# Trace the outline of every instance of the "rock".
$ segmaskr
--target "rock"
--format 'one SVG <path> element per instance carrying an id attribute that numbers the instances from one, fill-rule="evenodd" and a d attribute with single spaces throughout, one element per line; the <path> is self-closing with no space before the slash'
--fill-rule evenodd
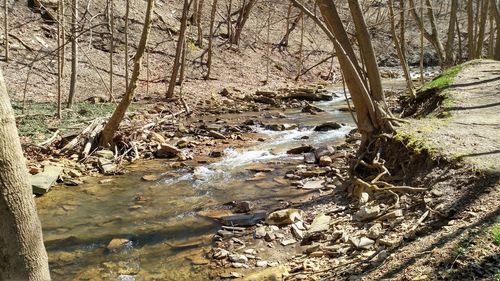
<path id="1" fill-rule="evenodd" d="M 301 245 L 310 245 L 314 242 L 327 239 L 326 238 L 326 236 L 324 232 L 308 232 L 304 237 L 301 242 Z"/>
<path id="2" fill-rule="evenodd" d="M 214 248 L 212 251 L 211 258 L 219 260 L 227 258 L 230 254 L 230 252 L 224 249 L 220 248 Z"/>
<path id="3" fill-rule="evenodd" d="M 257 90 L 255 93 L 255 95 L 259 96 L 263 96 L 271 98 L 273 98 L 277 96 L 277 93 L 274 91 Z"/>
<path id="4" fill-rule="evenodd" d="M 255 229 L 254 235 L 256 239 L 258 239 L 263 238 L 266 234 L 267 233 L 266 226 L 260 226 Z"/>
<path id="5" fill-rule="evenodd" d="M 254 207 L 254 205 L 252 202 L 248 201 L 239 201 L 234 204 L 234 208 L 233 209 L 235 213 L 247 213 L 251 211 Z"/>
<path id="6" fill-rule="evenodd" d="M 385 250 L 381 250 L 383 251 L 380 251 L 378 255 L 375 257 L 375 261 L 379 262 L 379 263 L 384 261 L 389 257 L 389 253 Z"/>
<path id="7" fill-rule="evenodd" d="M 211 151 L 209 154 L 210 157 L 215 158 L 219 158 L 223 156 L 224 154 L 224 152 L 222 151 Z"/>
<path id="8" fill-rule="evenodd" d="M 392 247 L 399 245 L 399 244 L 401 241 L 401 239 L 396 237 L 392 237 L 392 238 L 387 237 L 385 238 L 381 238 L 377 240 L 377 243 L 381 245 L 389 247 L 389 248 Z"/>
<path id="9" fill-rule="evenodd" d="M 324 112 L 324 110 L 316 106 L 309 104 L 308 104 L 303 108 L 302 108 L 301 112 L 306 113 L 308 113 L 315 114 L 320 112 Z"/>
<path id="10" fill-rule="evenodd" d="M 248 274 L 243 280 L 244 281 L 283 281 L 284 276 L 287 272 L 287 270 L 285 266 L 277 266 L 277 263 L 272 262 L 268 262 L 268 268 L 254 272 Z"/>
<path id="11" fill-rule="evenodd" d="M 224 279 L 235 278 L 240 278 L 244 277 L 244 275 L 240 273 L 236 272 L 231 272 L 227 273 L 223 273 L 218 276 L 222 278 Z"/>
<path id="12" fill-rule="evenodd" d="M 45 166 L 44 171 L 35 175 L 30 175 L 30 179 L 32 187 L 33 193 L 38 194 L 44 194 L 48 192 L 53 184 L 56 182 L 63 170 L 63 167 L 51 166 Z"/>
<path id="13" fill-rule="evenodd" d="M 366 192 L 362 192 L 360 196 L 359 197 L 359 204 L 362 205 L 366 204 L 368 202 L 370 197 L 368 193 Z"/>
<path id="14" fill-rule="evenodd" d="M 211 130 L 208 132 L 208 136 L 216 139 L 226 139 L 226 137 L 222 134 L 213 130 Z"/>
<path id="15" fill-rule="evenodd" d="M 381 224 L 380 223 L 376 223 L 368 229 L 368 233 L 367 236 L 372 239 L 378 239 L 384 232 L 384 231 Z"/>
<path id="16" fill-rule="evenodd" d="M 267 212 L 265 211 L 257 211 L 253 214 L 243 215 L 236 215 L 226 216 L 221 218 L 224 225 L 233 226 L 251 226 L 255 225 L 261 221 L 265 220 Z"/>
<path id="17" fill-rule="evenodd" d="M 67 172 L 67 174 L 71 177 L 77 178 L 82 177 L 82 173 L 78 171 L 73 169 L 69 169 Z"/>
<path id="18" fill-rule="evenodd" d="M 233 254 L 229 255 L 229 260 L 232 262 L 240 263 L 244 263 L 248 262 L 248 258 L 244 255 L 236 254 Z"/>
<path id="19" fill-rule="evenodd" d="M 373 219 L 379 216 L 381 210 L 379 205 L 375 205 L 377 206 L 364 206 L 360 208 L 360 209 L 355 215 L 359 221 L 364 221 L 368 220 Z"/>
<path id="20" fill-rule="evenodd" d="M 259 173 L 255 173 L 252 178 L 249 178 L 245 180 L 247 181 L 258 181 L 262 180 L 267 179 L 267 173 L 263 172 L 257 172 Z"/>
<path id="21" fill-rule="evenodd" d="M 298 239 L 301 240 L 304 238 L 304 234 L 302 230 L 300 228 L 295 222 L 291 227 L 291 231 L 293 236 Z"/>
<path id="22" fill-rule="evenodd" d="M 149 181 L 147 182 L 154 181 L 155 181 L 159 179 L 159 176 L 157 175 L 151 174 L 149 175 L 145 175 L 140 178 L 144 181 Z"/>
<path id="23" fill-rule="evenodd" d="M 352 237 L 354 238 L 350 238 L 349 240 L 352 245 L 358 249 L 364 249 L 362 250 L 370 249 L 373 245 L 375 242 L 375 241 L 366 237 L 356 238 L 358 237 Z"/>
<path id="24" fill-rule="evenodd" d="M 287 240 L 282 240 L 281 243 L 281 245 L 286 246 L 291 245 L 296 243 L 298 242 L 294 239 L 285 239 Z"/>
<path id="25" fill-rule="evenodd" d="M 116 173 L 118 168 L 118 167 L 113 161 L 106 158 L 100 158 L 99 157 L 98 162 L 99 167 L 103 174 L 108 175 L 112 175 Z"/>
<path id="26" fill-rule="evenodd" d="M 275 99 L 270 97 L 264 96 L 254 96 L 253 99 L 254 102 L 261 103 L 265 104 L 274 105 L 277 103 Z"/>
<path id="27" fill-rule="evenodd" d="M 209 210 L 199 211 L 198 214 L 200 216 L 209 218 L 214 219 L 221 219 L 222 217 L 229 216 L 233 214 L 232 211 L 223 209 L 219 209 L 217 210 Z"/>
<path id="28" fill-rule="evenodd" d="M 276 211 L 268 215 L 266 219 L 266 224 L 271 225 L 288 225 L 293 223 L 298 220 L 302 220 L 302 210 L 296 209 L 285 209 L 277 211 Z"/>
<path id="29" fill-rule="evenodd" d="M 274 233 L 270 232 L 266 232 L 266 233 L 263 238 L 264 238 L 265 241 L 270 242 L 274 241 L 276 239 L 276 235 Z"/>
<path id="30" fill-rule="evenodd" d="M 312 181 L 309 181 L 304 184 L 302 188 L 305 189 L 313 190 L 314 189 L 319 189 L 323 188 L 324 180 L 316 180 Z"/>
<path id="31" fill-rule="evenodd" d="M 394 210 L 377 218 L 378 221 L 381 221 L 393 219 L 404 216 L 403 215 L 403 211 L 400 209 L 396 209 L 398 210 Z"/>
<path id="32" fill-rule="evenodd" d="M 98 158 L 102 158 L 112 160 L 114 160 L 114 155 L 113 151 L 109 150 L 99 150 L 101 151 L 97 151 L 95 154 Z"/>
<path id="33" fill-rule="evenodd" d="M 322 124 L 315 127 L 314 130 L 314 131 L 321 132 L 329 131 L 333 130 L 337 130 L 341 128 L 343 126 L 336 122 L 326 122 Z"/>
<path id="34" fill-rule="evenodd" d="M 245 264 L 236 262 L 234 262 L 230 265 L 234 268 L 249 268 L 249 266 Z"/>
<path id="35" fill-rule="evenodd" d="M 148 136 L 151 140 L 161 144 L 161 143 L 165 143 L 166 141 L 166 139 L 161 135 L 155 132 L 150 132 L 149 136 Z"/>
<path id="36" fill-rule="evenodd" d="M 316 158 L 314 153 L 305 153 L 304 156 L 304 162 L 307 164 L 315 164 L 316 162 Z"/>
<path id="37" fill-rule="evenodd" d="M 318 214 L 314 219 L 308 231 L 310 233 L 318 232 L 322 232 L 328 230 L 330 227 L 331 217 L 324 214 Z"/>
<path id="38" fill-rule="evenodd" d="M 296 124 L 290 124 L 284 123 L 286 124 L 269 124 L 264 127 L 268 130 L 275 131 L 281 131 L 292 130 L 298 128 L 298 125 Z"/>
<path id="39" fill-rule="evenodd" d="M 327 145 L 328 146 L 321 146 L 315 149 L 314 152 L 315 156 L 318 162 L 323 156 L 330 156 L 334 154 L 335 153 L 335 149 L 331 146 Z"/>
<path id="40" fill-rule="evenodd" d="M 324 93 L 316 92 L 316 89 L 312 88 L 304 88 L 302 89 L 298 89 L 290 93 L 283 98 L 286 99 L 292 99 L 310 101 L 329 101 L 333 99 L 334 98 L 330 95 Z"/>
<path id="41" fill-rule="evenodd" d="M 127 239 L 115 238 L 110 241 L 107 246 L 106 249 L 113 252 L 116 251 L 120 250 L 127 247 L 131 246 L 131 241 Z"/>
<path id="42" fill-rule="evenodd" d="M 156 153 L 156 157 L 161 158 L 172 158 L 177 156 L 181 154 L 182 151 L 176 147 L 172 145 L 166 143 L 162 143 L 164 144 L 161 144 L 160 148 Z"/>
<path id="43" fill-rule="evenodd" d="M 331 158 L 328 156 L 321 156 L 321 158 L 319 160 L 319 165 L 320 167 L 324 167 L 331 166 L 333 162 Z"/>
<path id="44" fill-rule="evenodd" d="M 291 149 L 287 151 L 287 154 L 293 154 L 293 155 L 305 153 L 313 151 L 313 147 L 309 145 L 305 145 Z"/>
<path id="45" fill-rule="evenodd" d="M 256 264 L 257 267 L 266 267 L 268 266 L 268 262 L 266 261 L 264 261 L 260 260 L 262 261 L 257 261 Z"/>
<path id="46" fill-rule="evenodd" d="M 83 182 L 78 180 L 72 179 L 67 179 L 69 180 L 65 180 L 64 183 L 67 186 L 78 186 L 82 184 L 83 184 Z"/>

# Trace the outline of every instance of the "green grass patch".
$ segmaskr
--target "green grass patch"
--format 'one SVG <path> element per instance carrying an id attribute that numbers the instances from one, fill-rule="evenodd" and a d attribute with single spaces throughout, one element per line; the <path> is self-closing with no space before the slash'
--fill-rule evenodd
<path id="1" fill-rule="evenodd" d="M 446 70 L 441 74 L 435 78 L 431 81 L 427 83 L 421 88 L 419 92 L 424 92 L 432 89 L 438 91 L 436 92 L 441 92 L 441 91 L 446 89 L 447 88 L 453 83 L 455 78 L 462 69 L 463 69 L 464 65 L 457 65 Z"/>
<path id="2" fill-rule="evenodd" d="M 500 245 L 500 223 L 498 223 L 494 225 L 493 226 L 491 229 L 491 233 L 493 238 L 493 242 L 497 245 Z"/>
<path id="3" fill-rule="evenodd" d="M 13 103 L 19 134 L 22 136 L 31 138 L 31 140 L 37 142 L 45 139 L 52 135 L 56 130 L 60 130 L 63 134 L 66 132 L 84 127 L 85 123 L 98 117 L 102 117 L 109 116 L 114 110 L 116 105 L 112 103 L 95 103 L 82 102 L 73 104 L 72 109 L 62 109 L 62 118 L 59 120 L 56 116 L 57 106 L 52 103 L 37 103 L 27 105 L 23 113 L 21 104 L 17 103 Z M 128 110 L 133 109 L 132 106 Z"/>

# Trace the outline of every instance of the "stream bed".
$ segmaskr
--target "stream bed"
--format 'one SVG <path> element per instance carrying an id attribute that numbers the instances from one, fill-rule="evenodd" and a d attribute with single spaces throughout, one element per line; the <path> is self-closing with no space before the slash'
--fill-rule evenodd
<path id="1" fill-rule="evenodd" d="M 350 114 L 337 109 L 346 105 L 342 95 L 332 101 L 314 104 L 326 111 L 315 115 L 301 113 L 298 109 L 284 111 L 286 118 L 269 120 L 263 117 L 267 113 L 250 113 L 216 116 L 215 118 L 237 123 L 256 116 L 263 123 L 280 122 L 300 125 L 297 129 L 285 131 L 273 131 L 255 127 L 256 133 L 266 140 L 243 147 L 226 148 L 223 157 L 216 162 L 172 169 L 169 160 L 157 160 L 139 161 L 127 166 L 128 173 L 120 176 L 93 178 L 86 178 L 84 184 L 77 187 L 57 186 L 50 193 L 36 199 L 43 230 L 46 248 L 49 254 L 52 278 L 58 280 L 208 280 L 211 271 L 202 258 L 202 253 L 210 245 L 212 236 L 220 227 L 219 221 L 199 215 L 205 211 L 215 210 L 227 202 L 241 200 L 253 201 L 258 209 L 269 210 L 284 202 L 299 198 L 309 191 L 289 186 L 280 181 L 288 170 L 302 163 L 303 157 L 299 155 L 286 155 L 287 150 L 304 144 L 315 145 L 339 143 L 348 132 L 354 128 Z M 334 121 L 346 124 L 341 129 L 327 132 L 314 132 L 313 127 L 327 121 Z M 118 251 L 111 251 L 105 247 L 114 239 L 126 239 L 126 247 Z M 249 168 L 258 165 L 273 169 L 264 177 L 251 180 L 256 173 Z M 142 175 L 158 174 L 160 179 L 150 182 L 141 180 Z"/>

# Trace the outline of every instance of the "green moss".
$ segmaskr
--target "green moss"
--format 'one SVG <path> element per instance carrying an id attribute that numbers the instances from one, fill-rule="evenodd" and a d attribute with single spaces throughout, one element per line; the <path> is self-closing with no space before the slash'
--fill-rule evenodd
<path id="1" fill-rule="evenodd" d="M 438 91 L 436 92 L 440 92 L 445 89 L 449 87 L 453 82 L 455 78 L 462 69 L 463 69 L 464 65 L 458 65 L 448 69 L 438 76 L 431 81 L 426 84 L 421 88 L 419 92 L 422 92 L 427 91 L 432 89 Z"/>
<path id="2" fill-rule="evenodd" d="M 407 147 L 412 149 L 416 154 L 427 153 L 432 156 L 436 153 L 437 149 L 436 147 L 420 138 L 414 134 L 400 131 L 398 131 L 394 137 L 395 140 L 398 141 L 405 143 Z"/>

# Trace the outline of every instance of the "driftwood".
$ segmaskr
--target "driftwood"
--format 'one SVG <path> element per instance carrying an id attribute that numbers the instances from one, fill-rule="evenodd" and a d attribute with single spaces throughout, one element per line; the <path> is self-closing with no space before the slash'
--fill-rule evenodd
<path id="1" fill-rule="evenodd" d="M 93 120 L 90 125 L 83 129 L 81 133 L 78 135 L 61 149 L 61 152 L 66 152 L 74 149 L 81 140 L 85 140 L 88 134 L 92 133 L 94 131 L 95 127 L 102 123 L 103 119 L 102 118 L 98 118 L 94 120 Z"/>
<path id="2" fill-rule="evenodd" d="M 37 146 L 44 147 L 49 146 L 59 135 L 60 131 L 58 129 L 50 138 L 38 144 L 37 145 Z"/>

